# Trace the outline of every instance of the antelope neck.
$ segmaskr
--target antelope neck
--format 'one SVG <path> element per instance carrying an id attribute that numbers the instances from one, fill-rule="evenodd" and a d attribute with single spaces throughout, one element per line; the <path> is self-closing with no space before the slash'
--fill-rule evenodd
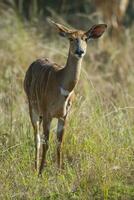
<path id="1" fill-rule="evenodd" d="M 82 58 L 77 58 L 74 54 L 73 56 L 69 50 L 68 58 L 65 66 L 62 70 L 62 74 L 61 85 L 62 88 L 67 91 L 70 92 L 73 90 L 76 85 L 78 81 L 80 76 L 81 66 Z"/>

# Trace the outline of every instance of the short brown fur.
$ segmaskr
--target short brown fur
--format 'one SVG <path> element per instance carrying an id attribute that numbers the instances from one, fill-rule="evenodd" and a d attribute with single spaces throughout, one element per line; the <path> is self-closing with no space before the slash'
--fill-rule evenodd
<path id="1" fill-rule="evenodd" d="M 87 39 L 100 37 L 106 29 L 106 24 L 97 25 L 93 26 L 90 30 L 86 32 L 82 31 L 74 31 L 67 28 L 60 24 L 58 24 L 52 21 L 52 22 L 56 27 L 61 35 L 68 38 L 70 41 L 70 46 L 67 61 L 65 66 L 63 68 L 55 63 L 51 62 L 47 59 L 39 59 L 32 63 L 28 69 L 25 77 L 24 84 L 24 88 L 27 95 L 29 106 L 29 111 L 32 124 L 34 129 L 35 149 L 35 166 L 39 174 L 41 174 L 43 168 L 46 163 L 46 155 L 48 148 L 49 137 L 50 125 L 53 118 L 58 118 L 57 139 L 57 163 L 60 168 L 62 164 L 62 154 L 61 150 L 66 121 L 67 116 L 69 111 L 72 104 L 74 93 L 74 89 L 79 79 L 81 68 L 82 59 L 86 52 L 87 43 Z M 43 133 L 41 129 L 41 125 L 43 125 Z"/>

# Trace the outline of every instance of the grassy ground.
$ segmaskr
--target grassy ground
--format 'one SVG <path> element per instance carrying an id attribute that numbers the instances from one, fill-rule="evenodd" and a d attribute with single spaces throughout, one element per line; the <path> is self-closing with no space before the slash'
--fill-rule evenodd
<path id="1" fill-rule="evenodd" d="M 34 168 L 34 148 L 32 128 L 29 118 L 27 105 L 25 95 L 23 91 L 23 80 L 26 69 L 32 61 L 39 57 L 47 57 L 64 65 L 67 55 L 67 51 L 68 45 L 66 41 L 57 37 L 55 33 L 51 39 L 43 35 L 46 33 L 39 31 L 31 25 L 25 24 L 11 11 L 5 13 L 1 13 L 0 31 L 0 160 L 0 199 L 33 199 L 40 200 L 44 199 L 59 200 L 73 199 L 86 200 L 102 200 L 132 200 L 134 197 L 134 164 L 133 160 L 134 148 L 134 91 L 133 87 L 134 83 L 134 71 L 133 67 L 134 59 L 134 45 L 133 28 L 127 30 L 122 33 L 122 39 L 112 41 L 106 34 L 103 38 L 100 43 L 92 42 L 89 45 L 88 51 L 83 64 L 81 79 L 76 90 L 76 97 L 68 122 L 64 143 L 64 161 L 65 167 L 63 171 L 59 171 L 56 166 L 55 149 L 56 147 L 55 122 L 53 122 L 50 140 L 50 147 L 48 153 L 48 165 L 44 171 L 42 178 L 38 178 Z"/>

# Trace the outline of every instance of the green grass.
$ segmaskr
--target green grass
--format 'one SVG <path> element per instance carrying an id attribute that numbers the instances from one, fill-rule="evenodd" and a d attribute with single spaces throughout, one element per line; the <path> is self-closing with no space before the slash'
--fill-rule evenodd
<path id="1" fill-rule="evenodd" d="M 34 168 L 34 151 L 33 132 L 28 113 L 26 98 L 23 89 L 23 80 L 26 69 L 30 63 L 38 57 L 47 57 L 64 65 L 67 53 L 67 42 L 59 38 L 54 35 L 51 39 L 46 35 L 44 40 L 40 31 L 39 33 L 31 24 L 26 25 L 11 10 L 6 13 L 2 13 L 0 24 L 1 28 L 0 37 L 0 58 L 1 62 L 0 71 L 0 165 L 0 199 L 32 199 L 41 200 L 45 199 L 58 200 L 74 199 L 75 200 L 132 200 L 134 197 L 134 164 L 133 160 L 134 146 L 134 88 L 133 90 L 134 80 L 133 78 L 134 72 L 133 68 L 134 58 L 133 52 L 134 48 L 133 28 L 129 29 L 124 35 L 124 41 L 111 41 L 108 36 L 104 36 L 100 43 L 94 42 L 90 43 L 88 51 L 83 64 L 81 79 L 76 90 L 76 98 L 69 117 L 64 142 L 64 170 L 58 171 L 56 163 L 56 139 L 55 128 L 56 122 L 53 123 L 50 139 L 50 145 L 47 157 L 48 161 L 48 165 L 44 170 L 42 178 L 38 178 Z"/>

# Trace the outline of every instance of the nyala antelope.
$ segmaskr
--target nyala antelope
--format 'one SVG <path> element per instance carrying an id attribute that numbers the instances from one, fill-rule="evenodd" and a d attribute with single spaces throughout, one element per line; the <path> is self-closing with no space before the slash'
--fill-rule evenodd
<path id="1" fill-rule="evenodd" d="M 112 27 L 113 29 L 117 29 L 118 30 L 123 24 L 123 19 L 126 13 L 129 3 L 130 0 L 116 0 L 118 1 L 113 0 L 107 1 L 109 0 L 94 0 L 95 5 L 97 10 L 101 12 L 102 18 L 106 20 L 108 24 L 109 23 Z"/>
<path id="2" fill-rule="evenodd" d="M 57 135 L 57 163 L 60 168 L 62 165 L 62 153 L 61 151 L 66 121 L 72 102 L 74 94 L 74 89 L 78 82 L 80 74 L 82 61 L 84 56 L 86 52 L 87 44 L 88 40 L 92 39 L 96 39 L 100 37 L 104 32 L 107 26 L 106 24 L 101 24 L 92 26 L 87 32 L 79 30 L 71 30 L 64 26 L 55 22 L 51 21 L 52 23 L 57 29 L 60 35 L 67 38 L 70 45 L 67 60 L 65 66 L 63 67 L 46 59 L 39 59 L 33 62 L 28 69 L 25 76 L 24 84 L 24 88 L 28 99 L 30 116 L 33 128 L 34 128 L 35 152 L 35 166 L 39 176 L 42 172 L 44 165 L 46 165 L 46 154 L 48 149 L 49 143 L 49 139 L 50 125 L 53 118 L 58 118 Z"/>

